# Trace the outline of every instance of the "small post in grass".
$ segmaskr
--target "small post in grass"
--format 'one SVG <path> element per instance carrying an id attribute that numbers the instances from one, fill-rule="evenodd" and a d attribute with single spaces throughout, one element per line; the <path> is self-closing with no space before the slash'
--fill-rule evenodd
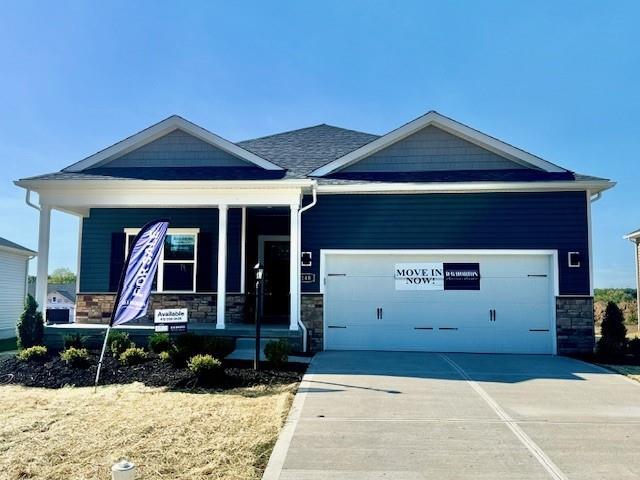
<path id="1" fill-rule="evenodd" d="M 260 358 L 261 350 L 260 345 L 261 325 L 263 313 L 263 290 L 264 270 L 261 264 L 257 263 L 254 268 L 256 277 L 256 294 L 255 317 L 255 347 L 254 366 L 254 370 L 258 371 L 260 367 Z"/>

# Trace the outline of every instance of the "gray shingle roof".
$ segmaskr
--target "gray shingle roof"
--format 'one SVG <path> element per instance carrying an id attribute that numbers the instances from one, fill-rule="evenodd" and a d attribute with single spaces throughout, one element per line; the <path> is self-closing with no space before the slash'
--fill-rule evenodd
<path id="1" fill-rule="evenodd" d="M 306 179 L 312 171 L 377 139 L 378 135 L 337 127 L 325 124 L 305 128 L 237 142 L 239 146 L 285 169 L 285 172 L 266 171 L 259 168 L 193 167 L 165 168 L 93 168 L 80 172 L 56 172 L 27 178 L 22 180 L 128 180 L 132 179 L 153 180 L 256 180 L 285 178 L 292 179 Z M 567 172 L 566 176 L 542 173 L 531 178 L 514 178 L 523 173 L 513 174 L 503 171 L 487 173 L 488 178 L 475 178 L 477 171 L 470 176 L 462 172 L 448 172 L 442 177 L 423 175 L 417 172 L 378 174 L 344 174 L 339 172 L 326 177 L 316 178 L 319 184 L 363 184 L 375 182 L 449 182 L 472 181 L 540 181 L 555 180 L 600 181 L 606 179 Z"/>
<path id="2" fill-rule="evenodd" d="M 27 254 L 36 254 L 36 252 L 32 250 L 18 244 L 10 241 L 4 238 L 0 237 L 0 247 L 4 247 L 22 251 L 26 253 Z"/>
<path id="3" fill-rule="evenodd" d="M 239 142 L 238 145 L 288 170 L 286 178 L 304 178 L 312 171 L 376 139 L 377 135 L 322 124 L 320 125 Z"/>

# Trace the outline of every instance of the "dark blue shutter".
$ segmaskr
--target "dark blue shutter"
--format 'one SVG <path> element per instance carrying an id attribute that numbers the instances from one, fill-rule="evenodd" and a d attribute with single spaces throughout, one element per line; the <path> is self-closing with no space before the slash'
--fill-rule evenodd
<path id="1" fill-rule="evenodd" d="M 198 234 L 197 241 L 197 261 L 196 284 L 196 292 L 209 292 L 213 290 L 213 243 L 213 235 L 209 232 L 202 232 Z"/>
<path id="2" fill-rule="evenodd" d="M 125 262 L 125 252 L 126 236 L 124 232 L 113 232 L 111 238 L 111 253 L 110 260 L 109 283 L 109 292 L 116 292 L 118 288 L 122 270 Z"/>

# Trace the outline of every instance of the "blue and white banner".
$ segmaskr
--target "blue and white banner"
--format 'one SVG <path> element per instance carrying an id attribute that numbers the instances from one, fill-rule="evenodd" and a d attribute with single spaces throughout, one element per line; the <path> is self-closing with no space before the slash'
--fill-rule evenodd
<path id="1" fill-rule="evenodd" d="M 130 250 L 121 279 L 116 299 L 116 303 L 110 324 L 112 326 L 120 325 L 145 315 L 148 307 L 149 296 L 157 269 L 161 252 L 168 227 L 168 220 L 156 220 L 145 225 L 136 237 Z"/>

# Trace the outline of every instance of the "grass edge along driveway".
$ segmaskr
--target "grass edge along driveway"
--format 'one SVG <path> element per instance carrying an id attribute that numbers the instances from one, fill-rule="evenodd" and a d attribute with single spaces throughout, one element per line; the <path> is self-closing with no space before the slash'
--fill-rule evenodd
<path id="1" fill-rule="evenodd" d="M 102 479 L 110 477 L 110 466 L 124 456 L 138 465 L 138 479 L 260 479 L 278 434 L 290 407 L 297 384 L 280 386 L 243 388 L 219 393 L 197 393 L 174 391 L 131 384 L 100 387 L 95 395 L 92 388 L 66 388 L 52 390 L 5 385 L 0 388 L 0 470 L 6 479 Z"/>

